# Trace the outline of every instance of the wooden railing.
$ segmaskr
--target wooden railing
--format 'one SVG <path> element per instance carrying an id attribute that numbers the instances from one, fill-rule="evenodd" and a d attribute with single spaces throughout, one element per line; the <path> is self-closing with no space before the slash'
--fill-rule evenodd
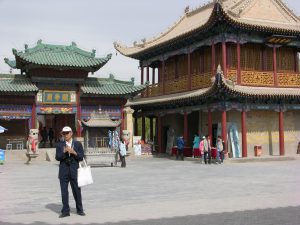
<path id="1" fill-rule="evenodd" d="M 278 72 L 277 74 L 278 82 L 278 86 L 281 87 L 300 87 L 300 73 L 282 72 Z"/>
<path id="2" fill-rule="evenodd" d="M 245 71 L 241 71 L 241 85 L 248 86 L 254 86 L 271 87 L 275 85 L 274 75 L 273 71 L 247 71 L 243 70 Z M 280 87 L 300 87 L 300 73 L 286 72 L 277 72 L 278 86 Z M 187 76 L 176 79 L 165 81 L 165 90 L 164 94 L 168 94 L 177 93 L 181 92 L 188 91 L 188 81 Z M 211 83 L 211 72 L 200 74 L 191 76 L 191 89 L 194 90 L 210 87 Z M 161 83 L 159 84 L 150 85 L 147 90 L 143 93 L 143 97 L 147 97 L 147 92 L 149 97 L 153 97 L 163 95 L 163 87 Z M 237 81 L 237 70 L 228 69 L 226 78 L 236 83 Z"/>
<path id="3" fill-rule="evenodd" d="M 192 90 L 204 88 L 206 88 L 210 86 L 211 86 L 211 81 L 212 73 L 210 72 L 201 74 L 195 75 L 193 75 L 191 79 L 191 86 Z"/>
<path id="4" fill-rule="evenodd" d="M 153 84 L 155 85 L 150 85 L 148 88 L 148 96 L 151 97 L 162 95 L 163 91 L 163 88 L 161 84 Z"/>
<path id="5" fill-rule="evenodd" d="M 236 83 L 237 81 L 237 70 L 232 69 L 228 69 L 230 70 L 227 70 L 227 79 L 228 79 Z"/>
<path id="6" fill-rule="evenodd" d="M 242 85 L 257 86 L 274 86 L 274 75 L 273 71 L 241 71 L 241 83 Z"/>
<path id="7" fill-rule="evenodd" d="M 187 91 L 187 83 L 188 81 L 187 76 L 185 76 L 173 80 L 169 80 L 165 81 L 165 94 L 170 94 L 180 92 Z"/>

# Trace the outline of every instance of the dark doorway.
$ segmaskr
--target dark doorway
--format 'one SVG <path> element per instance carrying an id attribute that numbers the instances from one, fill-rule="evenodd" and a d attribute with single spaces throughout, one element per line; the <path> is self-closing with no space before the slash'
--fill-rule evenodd
<path id="1" fill-rule="evenodd" d="M 39 126 L 45 126 L 48 132 L 50 127 L 51 128 L 52 128 L 54 132 L 54 139 L 55 141 L 59 140 L 61 131 L 64 126 L 70 126 L 72 129 L 75 136 L 76 134 L 76 129 L 75 114 L 45 114 L 44 117 L 45 124 Z M 41 130 L 44 127 L 40 127 Z"/>
<path id="2" fill-rule="evenodd" d="M 212 141 L 211 145 L 215 147 L 217 139 L 218 133 L 218 124 L 213 124 L 212 127 Z"/>

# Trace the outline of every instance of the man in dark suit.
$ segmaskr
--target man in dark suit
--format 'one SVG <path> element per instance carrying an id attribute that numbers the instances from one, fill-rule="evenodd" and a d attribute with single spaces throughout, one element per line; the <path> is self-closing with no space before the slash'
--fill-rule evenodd
<path id="1" fill-rule="evenodd" d="M 65 126 L 61 132 L 64 138 L 64 141 L 59 142 L 56 147 L 56 160 L 60 161 L 59 170 L 59 176 L 61 191 L 63 207 L 61 211 L 61 215 L 58 217 L 62 218 L 70 215 L 69 199 L 68 186 L 70 182 L 73 194 L 76 204 L 77 214 L 82 216 L 86 216 L 83 210 L 81 194 L 81 190 L 78 186 L 77 177 L 77 170 L 79 167 L 79 161 L 83 160 L 84 153 L 82 145 L 80 142 L 73 140 L 72 135 L 73 135 L 71 127 Z"/>

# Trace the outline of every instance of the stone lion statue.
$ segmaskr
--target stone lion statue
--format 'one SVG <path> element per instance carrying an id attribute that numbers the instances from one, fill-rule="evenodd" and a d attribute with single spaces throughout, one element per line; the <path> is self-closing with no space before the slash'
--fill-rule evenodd
<path id="1" fill-rule="evenodd" d="M 27 154 L 37 154 L 38 150 L 38 133 L 39 133 L 38 129 L 30 129 L 30 130 L 27 142 Z"/>

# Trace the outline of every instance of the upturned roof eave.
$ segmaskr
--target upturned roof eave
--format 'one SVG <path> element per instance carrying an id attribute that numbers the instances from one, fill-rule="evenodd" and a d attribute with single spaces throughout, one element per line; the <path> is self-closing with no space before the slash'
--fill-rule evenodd
<path id="1" fill-rule="evenodd" d="M 286 28 L 282 24 L 282 28 L 276 27 L 257 25 L 244 23 L 238 20 L 236 16 L 230 14 L 230 12 L 225 10 L 220 2 L 216 1 L 213 9 L 211 13 L 210 17 L 205 24 L 203 24 L 195 29 L 179 35 L 173 38 L 153 46 L 147 47 L 143 49 L 138 49 L 134 50 L 135 47 L 125 47 L 116 43 L 115 44 L 115 49 L 123 55 L 132 58 L 140 60 L 143 58 L 143 55 L 148 54 L 155 51 L 159 49 L 161 51 L 162 48 L 165 48 L 170 45 L 183 39 L 192 34 L 203 31 L 208 28 L 213 26 L 215 24 L 211 21 L 216 21 L 220 18 L 224 18 L 226 22 L 232 25 L 241 27 L 246 30 L 253 30 L 253 29 L 266 32 L 272 32 L 275 34 L 281 34 L 300 35 L 300 27 L 297 29 L 290 29 Z M 132 49 L 132 53 L 126 53 L 126 49 L 128 52 L 128 49 Z M 288 8 L 286 9 L 290 12 Z"/>
<path id="2" fill-rule="evenodd" d="M 41 67 L 50 68 L 61 68 L 76 69 L 85 70 L 89 72 L 95 72 L 102 68 L 111 58 L 111 54 L 108 54 L 106 57 L 102 58 L 95 58 L 102 61 L 97 64 L 93 64 L 84 66 L 78 66 L 74 64 L 75 65 L 57 64 L 41 63 L 27 60 L 26 58 L 21 55 L 17 53 L 15 54 L 16 60 L 15 59 L 16 64 L 14 68 L 15 69 L 19 69 L 23 70 L 27 68 L 37 68 Z M 11 61 L 13 60 L 9 60 L 7 61 Z"/>

